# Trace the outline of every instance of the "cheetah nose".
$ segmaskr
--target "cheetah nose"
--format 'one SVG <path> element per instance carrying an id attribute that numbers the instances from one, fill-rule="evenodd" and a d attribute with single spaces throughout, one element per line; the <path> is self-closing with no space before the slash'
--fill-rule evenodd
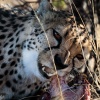
<path id="1" fill-rule="evenodd" d="M 55 63 L 57 71 L 58 70 L 60 70 L 68 67 L 68 65 L 67 64 L 63 64 L 61 59 L 59 55 L 57 53 L 54 58 Z"/>

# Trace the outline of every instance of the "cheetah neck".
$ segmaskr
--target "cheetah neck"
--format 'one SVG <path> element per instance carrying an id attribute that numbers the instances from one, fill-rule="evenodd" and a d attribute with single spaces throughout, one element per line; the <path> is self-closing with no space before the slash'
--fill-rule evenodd
<path id="1" fill-rule="evenodd" d="M 25 70 L 26 77 L 31 78 L 33 77 L 31 76 L 36 76 L 39 80 L 44 81 L 46 80 L 40 73 L 39 71 L 37 61 L 38 63 L 38 57 L 39 53 L 37 51 L 25 49 L 22 51 L 22 57 L 24 68 L 24 72 Z M 33 79 L 33 81 L 34 81 L 34 80 Z"/>

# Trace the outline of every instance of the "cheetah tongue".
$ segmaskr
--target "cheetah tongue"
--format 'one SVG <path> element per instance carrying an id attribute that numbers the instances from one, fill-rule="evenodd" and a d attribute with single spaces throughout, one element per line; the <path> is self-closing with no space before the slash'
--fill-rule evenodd
<path id="1" fill-rule="evenodd" d="M 57 74 L 55 70 L 52 68 L 47 67 L 43 67 L 42 70 L 45 74 L 46 73 L 49 77 L 53 76 Z"/>

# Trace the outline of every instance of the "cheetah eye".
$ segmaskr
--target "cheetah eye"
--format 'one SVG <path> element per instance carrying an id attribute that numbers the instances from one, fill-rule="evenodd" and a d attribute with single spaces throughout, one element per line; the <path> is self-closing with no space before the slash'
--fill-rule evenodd
<path id="1" fill-rule="evenodd" d="M 83 55 L 82 54 L 78 54 L 77 56 L 76 54 L 76 58 L 80 60 L 84 59 Z"/>
<path id="2" fill-rule="evenodd" d="M 53 28 L 53 33 L 54 37 L 58 40 L 56 41 L 61 41 L 62 39 L 62 38 L 58 32 L 54 29 Z"/>

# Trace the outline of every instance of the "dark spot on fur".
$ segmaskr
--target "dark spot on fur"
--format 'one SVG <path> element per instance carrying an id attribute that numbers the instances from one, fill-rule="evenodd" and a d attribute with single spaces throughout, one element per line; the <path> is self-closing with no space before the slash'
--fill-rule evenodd
<path id="1" fill-rule="evenodd" d="M 12 38 L 8 41 L 11 42 L 15 39 L 13 38 Z"/>
<path id="2" fill-rule="evenodd" d="M 5 68 L 6 67 L 6 63 L 3 63 L 1 66 L 1 68 Z"/>
<path id="3" fill-rule="evenodd" d="M 21 53 L 18 53 L 18 56 L 21 57 Z"/>
<path id="4" fill-rule="evenodd" d="M 8 61 L 11 61 L 11 58 L 9 58 Z"/>
<path id="5" fill-rule="evenodd" d="M 13 30 L 15 33 L 18 29 L 19 28 L 13 28 Z"/>
<path id="6" fill-rule="evenodd" d="M 10 27 L 11 25 L 12 24 L 7 24 L 6 27 Z"/>
<path id="7" fill-rule="evenodd" d="M 32 37 L 30 40 L 34 40 Z"/>
<path id="8" fill-rule="evenodd" d="M 22 21 L 23 17 L 18 17 L 18 19 Z"/>
<path id="9" fill-rule="evenodd" d="M 39 89 L 38 85 L 37 87 L 36 85 L 35 89 Z"/>
<path id="10" fill-rule="evenodd" d="M 12 17 L 10 20 L 11 22 L 15 21 L 15 18 Z"/>
<path id="11" fill-rule="evenodd" d="M 0 81 L 0 86 L 3 82 L 4 81 Z"/>
<path id="12" fill-rule="evenodd" d="M 43 31 L 41 31 L 41 34 L 45 32 Z"/>
<path id="13" fill-rule="evenodd" d="M 34 32 L 37 32 L 37 30 L 36 28 Z"/>
<path id="14" fill-rule="evenodd" d="M 23 28 L 20 30 L 21 32 L 25 30 L 25 28 Z"/>
<path id="15" fill-rule="evenodd" d="M 19 82 L 15 79 L 13 79 L 13 82 L 17 84 Z"/>
<path id="16" fill-rule="evenodd" d="M 16 34 L 17 37 L 20 32 L 19 30 Z"/>
<path id="17" fill-rule="evenodd" d="M 17 54 L 16 51 L 13 55 L 14 56 L 18 55 Z"/>
<path id="18" fill-rule="evenodd" d="M 24 22 L 28 20 L 27 18 L 23 18 L 22 21 Z"/>
<path id="19" fill-rule="evenodd" d="M 20 24 L 19 26 L 20 28 L 24 26 L 24 24 Z"/>
<path id="20" fill-rule="evenodd" d="M 13 46 L 13 45 L 14 44 L 10 45 L 10 48 L 14 47 Z"/>
<path id="21" fill-rule="evenodd" d="M 17 74 L 17 70 L 15 70 L 15 74 Z"/>
<path id="22" fill-rule="evenodd" d="M 35 34 L 35 36 L 38 36 L 40 34 Z"/>
<path id="23" fill-rule="evenodd" d="M 17 64 L 15 64 L 15 67 L 17 67 Z"/>
<path id="24" fill-rule="evenodd" d="M 12 61 L 10 65 L 10 66 L 14 66 L 16 62 L 14 61 Z"/>
<path id="25" fill-rule="evenodd" d="M 0 56 L 0 60 L 3 60 L 4 58 L 4 56 Z"/>
<path id="26" fill-rule="evenodd" d="M 2 15 L 7 18 L 8 17 L 10 16 L 9 12 L 7 11 L 5 11 Z"/>
<path id="27" fill-rule="evenodd" d="M 87 37 L 86 37 L 83 39 L 83 43 L 85 43 L 87 39 Z"/>
<path id="28" fill-rule="evenodd" d="M 7 32 L 9 30 L 7 29 L 3 29 L 2 32 Z"/>
<path id="29" fill-rule="evenodd" d="M 27 88 L 30 88 L 31 86 L 32 85 L 28 85 Z"/>
<path id="30" fill-rule="evenodd" d="M 11 21 L 11 24 L 14 25 L 15 23 L 15 21 Z"/>
<path id="31" fill-rule="evenodd" d="M 18 79 L 20 79 L 21 81 L 22 78 L 20 74 L 18 75 Z"/>
<path id="32" fill-rule="evenodd" d="M 16 43 L 18 42 L 19 38 L 17 38 Z"/>
<path id="33" fill-rule="evenodd" d="M 17 58 L 17 61 L 20 62 L 20 60 L 21 59 Z"/>
<path id="34" fill-rule="evenodd" d="M 5 28 L 2 26 L 0 26 L 0 30 L 3 30 Z"/>
<path id="35" fill-rule="evenodd" d="M 10 88 L 11 86 L 11 85 L 10 81 L 6 81 L 6 86 Z"/>
<path id="36" fill-rule="evenodd" d="M 31 44 L 31 41 L 28 43 Z"/>
<path id="37" fill-rule="evenodd" d="M 20 24 L 17 24 L 13 25 L 13 27 L 14 29 L 18 27 L 19 25 Z"/>
<path id="38" fill-rule="evenodd" d="M 12 91 L 15 92 L 16 92 L 16 91 L 15 87 L 12 87 Z"/>
<path id="39" fill-rule="evenodd" d="M 12 69 L 9 74 L 10 75 L 12 75 L 14 72 Z"/>
<path id="40" fill-rule="evenodd" d="M 12 33 L 9 33 L 8 37 L 6 38 L 10 38 L 12 35 Z"/>
<path id="41" fill-rule="evenodd" d="M 8 55 L 12 54 L 13 53 L 13 49 L 12 49 L 8 51 Z"/>
<path id="42" fill-rule="evenodd" d="M 19 48 L 20 46 L 20 44 L 18 44 L 15 46 Z"/>
<path id="43" fill-rule="evenodd" d="M 24 47 L 25 48 L 26 48 L 25 44 Z"/>
<path id="44" fill-rule="evenodd" d="M 35 81 L 34 85 L 36 86 L 37 84 Z"/>
<path id="45" fill-rule="evenodd" d="M 7 69 L 4 73 L 6 76 L 8 74 L 8 70 Z"/>
<path id="46" fill-rule="evenodd" d="M 0 35 L 0 39 L 5 39 L 6 36 L 4 35 Z"/>
<path id="47" fill-rule="evenodd" d="M 21 95 L 25 93 L 25 90 L 23 90 L 18 93 Z"/>
<path id="48" fill-rule="evenodd" d="M 7 22 L 4 20 L 0 20 L 1 23 L 4 24 Z"/>
<path id="49" fill-rule="evenodd" d="M 42 82 L 39 83 L 42 84 Z"/>
<path id="50" fill-rule="evenodd" d="M 0 79 L 4 77 L 5 76 L 0 74 Z"/>
<path id="51" fill-rule="evenodd" d="M 7 43 L 5 43 L 4 46 L 5 47 L 9 44 Z"/>

